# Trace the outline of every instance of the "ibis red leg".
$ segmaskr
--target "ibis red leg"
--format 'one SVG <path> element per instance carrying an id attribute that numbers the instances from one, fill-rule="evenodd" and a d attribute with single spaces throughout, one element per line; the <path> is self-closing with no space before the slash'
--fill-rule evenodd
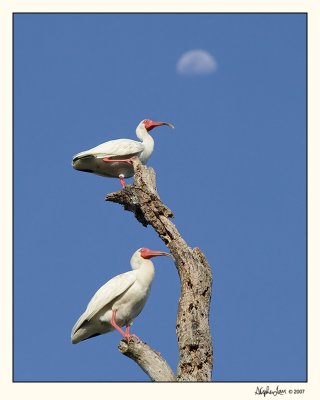
<path id="1" fill-rule="evenodd" d="M 125 180 L 124 179 L 124 175 L 122 174 L 119 175 L 120 182 L 123 188 L 126 186 Z"/>
<path id="2" fill-rule="evenodd" d="M 127 337 L 126 332 L 125 332 L 117 325 L 116 321 L 115 317 L 116 319 L 116 310 L 112 310 L 112 315 L 111 324 L 123 337 Z"/>
<path id="3" fill-rule="evenodd" d="M 140 342 L 140 338 L 136 335 L 134 334 L 130 334 L 130 325 L 128 325 L 127 324 L 125 333 L 127 338 L 132 337 L 132 336 L 139 340 Z"/>
<path id="4" fill-rule="evenodd" d="M 108 157 L 104 157 L 102 160 L 105 162 L 124 162 L 130 164 L 132 164 L 132 158 L 126 159 L 112 159 Z M 120 182 L 123 188 L 126 186 L 123 173 L 119 175 L 120 181 Z"/>
<path id="5" fill-rule="evenodd" d="M 108 157 L 104 157 L 102 160 L 105 162 L 123 162 L 127 163 L 132 164 L 132 160 L 130 159 L 112 159 Z"/>
<path id="6" fill-rule="evenodd" d="M 132 334 L 130 334 L 130 325 L 127 325 L 126 327 L 126 331 L 124 332 L 121 328 L 116 322 L 116 310 L 112 310 L 112 314 L 111 325 L 124 337 L 129 341 L 129 338 L 133 336 L 139 340 L 140 340 L 136 335 Z"/>

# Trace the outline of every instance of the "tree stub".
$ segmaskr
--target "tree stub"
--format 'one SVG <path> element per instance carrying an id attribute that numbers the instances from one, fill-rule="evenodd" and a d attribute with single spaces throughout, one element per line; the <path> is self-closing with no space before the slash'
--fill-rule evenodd
<path id="1" fill-rule="evenodd" d="M 145 343 L 140 341 L 135 338 L 130 338 L 129 342 L 125 339 L 121 340 L 118 347 L 121 353 L 134 360 L 143 370 L 150 377 L 152 381 L 163 382 L 169 382 L 176 381 L 176 377 L 166 361 L 162 357 L 161 355 Z"/>

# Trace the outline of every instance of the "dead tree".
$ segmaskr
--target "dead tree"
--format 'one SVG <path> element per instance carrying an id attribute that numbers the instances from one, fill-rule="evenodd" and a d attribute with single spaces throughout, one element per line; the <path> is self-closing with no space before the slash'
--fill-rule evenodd
<path id="1" fill-rule="evenodd" d="M 212 285 L 212 274 L 211 269 L 204 255 L 198 247 L 191 249 L 179 233 L 176 227 L 170 219 L 173 215 L 172 211 L 162 203 L 156 189 L 155 173 L 153 169 L 142 165 L 139 159 L 134 159 L 133 164 L 135 172 L 133 185 L 127 186 L 118 192 L 107 195 L 106 200 L 123 205 L 124 209 L 133 212 L 138 221 L 145 226 L 151 225 L 155 230 L 173 255 L 180 279 L 181 288 L 176 325 L 176 331 L 179 349 L 179 361 L 176 374 L 174 374 L 166 361 L 154 350 L 146 344 L 133 338 L 128 343 L 124 340 L 120 341 L 119 349 L 123 354 L 133 359 L 149 376 L 154 381 L 211 381 L 213 360 L 212 340 L 209 325 L 209 315 Z"/>

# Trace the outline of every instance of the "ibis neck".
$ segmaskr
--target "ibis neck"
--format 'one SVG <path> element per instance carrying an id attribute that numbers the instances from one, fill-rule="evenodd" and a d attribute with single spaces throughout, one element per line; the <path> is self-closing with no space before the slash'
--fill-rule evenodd
<path id="1" fill-rule="evenodd" d="M 140 279 L 142 283 L 148 286 L 150 285 L 153 280 L 155 272 L 155 269 L 153 263 L 149 260 L 144 260 L 143 264 L 140 267 L 137 271 L 137 277 L 139 281 Z"/>
<path id="2" fill-rule="evenodd" d="M 139 158 L 143 164 L 147 164 L 146 163 L 149 159 L 153 151 L 154 147 L 154 141 L 151 135 L 149 135 L 148 131 L 144 128 L 139 127 L 138 129 L 137 127 L 136 133 L 137 137 L 141 140 L 144 146 L 144 149 Z"/>

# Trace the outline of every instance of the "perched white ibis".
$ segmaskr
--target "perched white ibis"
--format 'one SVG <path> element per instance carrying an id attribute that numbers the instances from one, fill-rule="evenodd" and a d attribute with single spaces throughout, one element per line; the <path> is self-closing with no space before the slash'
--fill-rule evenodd
<path id="1" fill-rule="evenodd" d="M 174 129 L 174 126 L 170 123 L 153 121 L 149 119 L 145 119 L 141 121 L 136 129 L 136 135 L 142 141 L 140 142 L 128 139 L 119 139 L 106 142 L 86 151 L 77 154 L 73 157 L 72 166 L 77 170 L 94 173 L 103 176 L 120 178 L 121 186 L 125 186 L 124 178 L 132 177 L 134 174 L 131 158 L 135 156 L 139 157 L 142 163 L 146 164 L 152 154 L 154 147 L 154 139 L 148 134 L 152 129 L 158 126 L 166 125 Z"/>
<path id="2" fill-rule="evenodd" d="M 133 255 L 130 262 L 133 270 L 116 276 L 103 285 L 95 294 L 89 303 L 86 309 L 74 326 L 71 333 L 71 339 L 74 344 L 79 342 L 111 331 L 115 329 L 124 337 L 128 340 L 130 336 L 136 336 L 130 334 L 130 327 L 135 319 L 141 312 L 145 304 L 149 294 L 155 271 L 151 258 L 158 256 L 172 256 L 168 253 L 160 251 L 154 251 L 147 248 L 139 248 Z M 127 326 L 125 332 L 120 328 L 123 326 Z"/>

